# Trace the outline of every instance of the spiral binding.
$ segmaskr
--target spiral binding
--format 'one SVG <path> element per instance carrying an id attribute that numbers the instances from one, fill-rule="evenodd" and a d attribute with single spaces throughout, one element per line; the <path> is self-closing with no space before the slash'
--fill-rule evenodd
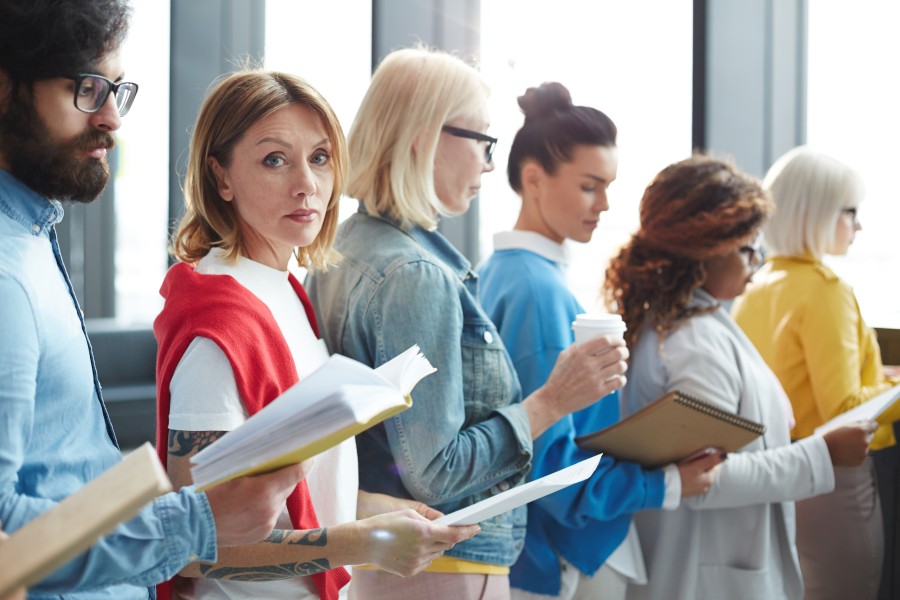
<path id="1" fill-rule="evenodd" d="M 724 411 L 694 396 L 677 391 L 675 401 L 681 404 L 698 411 L 732 424 L 741 428 L 755 433 L 761 436 L 765 431 L 765 426 L 735 414 Z"/>

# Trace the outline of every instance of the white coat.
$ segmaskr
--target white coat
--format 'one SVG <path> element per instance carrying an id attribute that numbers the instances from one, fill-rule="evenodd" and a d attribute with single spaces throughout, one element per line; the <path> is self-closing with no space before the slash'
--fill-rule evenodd
<path id="1" fill-rule="evenodd" d="M 803 588 L 795 542 L 795 501 L 831 491 L 834 487 L 834 473 L 826 445 L 822 437 L 811 437 L 792 444 L 789 435 L 789 404 L 779 383 L 751 343 L 722 307 L 714 312 L 694 317 L 660 341 L 655 331 L 646 328 L 632 350 L 628 382 L 622 393 L 622 416 L 632 413 L 669 391 L 677 390 L 704 399 L 724 409 L 766 425 L 766 434 L 738 452 L 731 453 L 721 467 L 713 485 L 705 495 L 686 499 L 676 511 L 646 511 L 635 516 L 650 580 L 646 586 L 630 586 L 628 600 L 713 600 L 802 599 Z M 695 292 L 693 303 L 705 306 L 715 305 L 715 299 L 703 290 Z"/>

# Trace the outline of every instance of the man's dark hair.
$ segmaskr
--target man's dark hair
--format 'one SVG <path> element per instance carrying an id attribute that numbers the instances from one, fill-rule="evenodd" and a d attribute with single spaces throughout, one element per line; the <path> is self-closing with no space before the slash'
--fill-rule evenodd
<path id="1" fill-rule="evenodd" d="M 105 56 L 119 47 L 127 33 L 131 11 L 129 0 L 1 0 L 0 5 L 0 66 L 14 82 L 30 82 L 41 79 L 75 75 L 92 71 Z"/>

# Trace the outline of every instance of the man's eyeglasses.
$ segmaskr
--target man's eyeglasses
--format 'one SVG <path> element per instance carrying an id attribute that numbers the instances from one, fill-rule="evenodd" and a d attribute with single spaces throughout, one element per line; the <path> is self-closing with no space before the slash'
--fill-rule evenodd
<path id="1" fill-rule="evenodd" d="M 490 164 L 492 160 L 492 155 L 496 146 L 498 139 L 479 132 L 447 125 L 444 125 L 441 130 L 456 137 L 471 139 L 487 142 L 485 150 L 485 164 Z"/>
<path id="2" fill-rule="evenodd" d="M 765 260 L 765 250 L 763 245 L 761 236 L 757 236 L 753 243 L 751 245 L 741 246 L 738 250 L 744 259 L 747 266 L 753 269 L 757 269 L 762 266 Z"/>
<path id="3" fill-rule="evenodd" d="M 845 214 L 849 216 L 853 225 L 855 226 L 859 224 L 858 215 L 858 210 L 855 206 L 841 209 L 841 214 Z"/>
<path id="4" fill-rule="evenodd" d="M 131 82 L 124 82 L 116 83 L 100 75 L 88 74 L 81 74 L 74 77 L 65 77 L 75 82 L 74 97 L 74 104 L 77 109 L 86 113 L 93 113 L 99 111 L 106 101 L 110 93 L 114 95 L 117 108 L 120 116 L 125 116 L 131 107 L 138 90 L 138 85 Z"/>

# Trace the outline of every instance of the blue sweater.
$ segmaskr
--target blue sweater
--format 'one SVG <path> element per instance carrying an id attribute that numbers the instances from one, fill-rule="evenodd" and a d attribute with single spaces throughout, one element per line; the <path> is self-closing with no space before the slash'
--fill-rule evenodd
<path id="1" fill-rule="evenodd" d="M 584 483 L 571 486 L 528 505 L 528 523 L 524 550 L 511 570 L 511 585 L 534 593 L 557 595 L 561 587 L 561 575 L 557 553 L 586 574 L 593 575 L 625 538 L 633 511 L 662 507 L 664 492 L 664 476 L 661 470 L 645 470 L 638 465 L 604 456 L 593 476 Z M 568 289 L 560 265 L 529 250 L 511 249 L 496 251 L 480 269 L 480 298 L 485 311 L 496 326 L 511 356 L 525 395 L 534 391 L 546 381 L 560 352 L 572 344 L 571 323 L 583 309 Z M 613 393 L 583 410 L 560 420 L 535 440 L 531 478 L 538 478 L 591 456 L 576 446 L 574 437 L 611 425 L 619 419 L 618 394 Z"/>

